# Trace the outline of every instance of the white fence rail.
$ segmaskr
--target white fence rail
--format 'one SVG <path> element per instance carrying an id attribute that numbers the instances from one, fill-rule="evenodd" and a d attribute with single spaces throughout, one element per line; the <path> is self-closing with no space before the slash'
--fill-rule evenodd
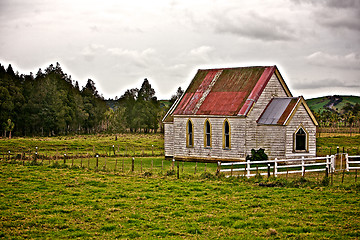
<path id="1" fill-rule="evenodd" d="M 346 163 L 346 171 L 355 170 L 360 170 L 360 155 L 356 156 L 348 156 L 348 154 L 345 155 Z M 354 161 L 350 161 L 350 159 L 352 160 Z"/>
<path id="2" fill-rule="evenodd" d="M 236 162 L 218 163 L 219 167 L 221 173 L 224 173 L 228 176 L 244 176 L 248 177 L 254 176 L 258 174 L 263 175 L 270 175 L 271 173 L 275 176 L 283 174 L 287 174 L 300 173 L 304 176 L 306 172 L 310 172 L 327 171 L 327 172 L 334 171 L 335 167 L 334 162 L 335 155 L 330 156 L 309 158 L 293 159 L 278 160 L 278 159 L 273 160 L 261 161 L 252 161 L 248 160 L 245 162 Z M 267 170 L 267 172 L 263 172 L 263 170 Z M 227 167 L 223 169 L 222 167 Z"/>

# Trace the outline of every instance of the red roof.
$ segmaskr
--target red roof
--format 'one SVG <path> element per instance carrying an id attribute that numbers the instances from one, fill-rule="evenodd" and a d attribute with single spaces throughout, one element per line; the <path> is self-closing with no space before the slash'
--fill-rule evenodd
<path id="1" fill-rule="evenodd" d="M 179 103 L 173 111 L 171 115 L 217 115 L 234 116 L 238 115 L 242 116 L 246 116 L 250 110 L 253 104 L 257 101 L 277 67 L 275 66 L 263 66 L 261 67 L 249 67 L 231 68 L 217 69 L 199 70 L 192 81 Z"/>

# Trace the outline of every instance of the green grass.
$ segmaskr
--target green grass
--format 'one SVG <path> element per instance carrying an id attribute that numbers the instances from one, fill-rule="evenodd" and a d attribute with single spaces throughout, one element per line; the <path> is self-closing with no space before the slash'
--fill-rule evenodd
<path id="1" fill-rule="evenodd" d="M 225 179 L 196 177 L 192 178 L 184 177 L 177 179 L 173 176 L 162 176 L 142 177 L 138 175 L 88 171 L 82 169 L 52 168 L 45 166 L 37 166 L 2 163 L 0 167 L 1 174 L 0 179 L 1 188 L 0 193 L 0 237 L 14 239 L 32 238 L 39 239 L 60 239 L 83 238 L 108 239 L 152 239 L 156 238 L 171 239 L 261 239 L 265 238 L 316 239 L 343 239 L 360 237 L 359 222 L 360 207 L 358 196 L 360 187 L 351 180 L 342 185 L 338 183 L 331 187 L 316 187 L 308 185 L 292 187 L 260 187 L 255 181 L 236 178 Z"/>
<path id="2" fill-rule="evenodd" d="M 162 134 L 117 134 L 117 140 L 115 140 L 115 135 L 87 135 L 71 136 L 49 137 L 26 138 L 0 139 L 0 154 L 7 153 L 9 150 L 17 153 L 22 152 L 28 155 L 34 155 L 37 147 L 38 156 L 48 157 L 61 156 L 66 153 L 69 156 L 82 156 L 98 154 L 102 156 L 110 156 L 114 155 L 114 149 L 117 156 L 163 156 L 164 152 L 163 148 L 164 142 Z"/>
<path id="3" fill-rule="evenodd" d="M 320 156 L 324 156 L 334 154 L 336 154 L 338 145 L 339 147 L 339 151 L 342 152 L 346 152 L 350 154 L 348 155 L 360 155 L 360 135 L 357 135 L 352 137 L 346 136 L 323 137 L 318 137 L 317 140 L 317 155 Z"/>

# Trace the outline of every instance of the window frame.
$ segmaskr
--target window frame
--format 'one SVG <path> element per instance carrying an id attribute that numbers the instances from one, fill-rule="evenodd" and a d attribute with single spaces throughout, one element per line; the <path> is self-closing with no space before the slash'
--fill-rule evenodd
<path id="1" fill-rule="evenodd" d="M 189 148 L 193 148 L 194 146 L 194 125 L 191 119 L 188 119 L 186 125 L 186 147 Z M 189 126 L 191 123 L 191 133 L 189 130 Z"/>
<path id="2" fill-rule="evenodd" d="M 223 123 L 223 149 L 226 150 L 230 150 L 231 148 L 231 127 L 229 122 L 228 119 L 225 119 Z M 228 128 L 228 132 L 227 134 L 225 130 L 226 124 L 227 122 Z M 227 140 L 227 136 L 228 138 L 228 146 L 226 146 Z"/>
<path id="3" fill-rule="evenodd" d="M 301 124 L 296 130 L 293 134 L 293 151 L 297 153 L 300 153 L 309 152 L 309 134 L 305 127 Z M 304 149 L 297 149 L 298 133 L 301 129 L 303 130 L 305 139 L 303 140 L 305 145 Z"/>
<path id="4" fill-rule="evenodd" d="M 206 119 L 204 123 L 204 148 L 211 148 L 212 146 L 212 127 L 209 119 Z M 209 142 L 209 146 L 208 144 Z"/>

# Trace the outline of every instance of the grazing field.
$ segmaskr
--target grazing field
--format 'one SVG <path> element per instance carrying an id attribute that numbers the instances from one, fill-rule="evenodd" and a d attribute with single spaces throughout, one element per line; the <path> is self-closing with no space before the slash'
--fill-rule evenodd
<path id="1" fill-rule="evenodd" d="M 80 238 L 111 239 L 256 239 L 288 238 L 293 239 L 360 239 L 360 184 L 355 173 L 338 172 L 326 179 L 323 173 L 306 173 L 305 178 L 298 175 L 278 178 L 256 177 L 252 178 L 215 176 L 217 164 L 167 161 L 163 156 L 163 135 L 147 135 L 130 134 L 114 136 L 76 136 L 72 137 L 0 139 L 0 239 L 65 239 Z M 318 151 L 321 146 L 325 156 L 330 147 L 335 154 L 337 146 L 354 149 L 359 146 L 359 137 L 331 137 L 318 139 Z M 25 151 L 25 157 L 18 155 Z M 38 155 L 34 156 L 36 146 Z"/>
<path id="2" fill-rule="evenodd" d="M 333 134 L 327 137 L 318 137 L 317 140 L 317 155 L 319 156 L 323 156 L 335 154 L 337 153 L 337 147 L 339 147 L 339 152 L 342 152 L 349 153 L 349 155 L 360 155 L 360 135 L 352 136 L 353 137 L 345 136 L 341 136 Z"/>
<path id="3" fill-rule="evenodd" d="M 74 238 L 117 239 L 155 238 L 174 239 L 220 239 L 288 238 L 297 239 L 347 239 L 360 237 L 360 203 L 359 198 L 360 186 L 352 181 L 341 184 L 337 182 L 332 186 L 313 185 L 303 180 L 293 180 L 293 185 L 278 187 L 262 187 L 253 179 L 248 180 L 240 178 L 217 178 L 211 174 L 202 174 L 195 177 L 184 175 L 179 179 L 174 176 L 151 176 L 90 171 L 83 169 L 60 168 L 41 165 L 26 165 L 1 162 L 0 167 L 1 174 L 0 181 L 0 238 L 19 239 L 27 238 L 38 239 L 69 239 Z"/>
<path id="4" fill-rule="evenodd" d="M 28 155 L 38 153 L 38 156 L 49 157 L 61 156 L 66 153 L 70 157 L 93 155 L 97 154 L 101 156 L 110 156 L 114 155 L 114 151 L 117 156 L 163 156 L 164 152 L 163 148 L 164 142 L 162 134 L 120 134 L 116 135 L 90 135 L 68 136 L 52 137 L 48 138 L 44 137 L 24 138 L 0 139 L 0 153 L 6 153 L 9 151 L 18 153 L 21 152 Z"/>

